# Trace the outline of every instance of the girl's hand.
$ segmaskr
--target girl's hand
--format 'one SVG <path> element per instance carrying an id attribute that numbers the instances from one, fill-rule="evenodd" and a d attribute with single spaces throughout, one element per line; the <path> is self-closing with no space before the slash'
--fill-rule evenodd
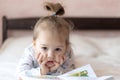
<path id="1" fill-rule="evenodd" d="M 46 64 L 48 60 L 47 59 L 47 55 L 39 53 L 37 55 L 36 53 L 36 58 L 40 66 L 41 72 L 40 70 L 41 74 L 41 75 L 45 75 L 49 72 L 51 72 L 59 68 L 61 64 L 62 65 L 64 63 L 65 59 L 65 57 L 61 55 L 56 55 L 55 57 L 54 66 L 50 67 L 49 68 Z"/>
<path id="2" fill-rule="evenodd" d="M 43 61 L 40 66 L 41 71 L 40 72 L 41 75 L 45 75 L 49 72 L 49 68 L 46 66 L 47 60 L 45 61 Z"/>
<path id="3" fill-rule="evenodd" d="M 43 54 L 39 53 L 35 55 L 35 57 L 37 61 L 40 66 L 40 71 L 41 69 L 40 74 L 42 75 L 46 75 L 49 71 L 48 67 L 46 65 L 47 60 L 46 59 L 47 56 Z"/>
<path id="4" fill-rule="evenodd" d="M 65 59 L 65 57 L 60 55 L 56 55 L 56 62 L 54 64 L 56 65 L 50 68 L 50 70 L 51 72 L 59 68 L 61 64 L 62 65 L 64 63 Z"/>
<path id="5" fill-rule="evenodd" d="M 43 59 L 43 55 L 41 53 L 37 53 L 35 56 L 35 58 L 40 66 L 41 62 L 42 64 Z"/>

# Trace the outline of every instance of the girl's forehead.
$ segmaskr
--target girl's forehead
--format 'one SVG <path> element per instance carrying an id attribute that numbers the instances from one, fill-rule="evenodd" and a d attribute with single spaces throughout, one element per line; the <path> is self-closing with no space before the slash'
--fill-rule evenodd
<path id="1" fill-rule="evenodd" d="M 65 43 L 65 36 L 61 35 L 62 34 L 51 32 L 52 31 L 43 30 L 45 31 L 41 31 L 38 35 L 38 41 L 43 42 L 43 43 L 46 42 L 61 43 Z"/>
<path id="2" fill-rule="evenodd" d="M 45 30 L 41 30 L 38 34 L 39 37 L 43 37 L 52 38 L 50 37 L 55 38 L 59 38 L 64 39 L 65 38 L 65 34 L 63 32 L 59 32 L 55 30 L 51 30 L 47 29 Z"/>

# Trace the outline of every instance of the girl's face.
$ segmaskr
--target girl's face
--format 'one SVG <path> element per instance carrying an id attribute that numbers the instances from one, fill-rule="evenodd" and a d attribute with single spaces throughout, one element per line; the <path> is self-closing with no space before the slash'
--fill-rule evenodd
<path id="1" fill-rule="evenodd" d="M 45 58 L 43 58 L 43 62 L 45 60 L 55 61 L 59 63 L 60 62 L 60 58 L 59 57 L 63 56 L 64 57 L 65 52 L 66 54 L 66 42 L 64 36 L 60 36 L 59 34 L 56 34 L 47 30 L 43 31 L 40 31 L 37 38 L 35 42 L 35 47 L 36 53 L 41 53 L 43 55 L 48 56 Z"/>

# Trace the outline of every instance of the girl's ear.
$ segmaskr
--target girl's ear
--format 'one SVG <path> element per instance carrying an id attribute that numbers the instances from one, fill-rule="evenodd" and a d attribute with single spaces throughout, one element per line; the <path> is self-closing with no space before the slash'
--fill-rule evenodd
<path id="1" fill-rule="evenodd" d="M 68 44 L 66 50 L 68 53 L 71 49 L 71 48 L 70 44 Z"/>
<path id="2" fill-rule="evenodd" d="M 36 41 L 34 39 L 32 42 L 33 49 L 35 50 L 35 54 L 37 52 L 36 47 Z"/>
<path id="3" fill-rule="evenodd" d="M 34 39 L 32 42 L 32 43 L 35 48 L 36 43 Z"/>

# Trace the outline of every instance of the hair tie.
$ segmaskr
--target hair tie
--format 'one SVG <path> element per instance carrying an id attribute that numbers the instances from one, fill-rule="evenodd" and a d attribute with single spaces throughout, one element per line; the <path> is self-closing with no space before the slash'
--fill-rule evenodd
<path id="1" fill-rule="evenodd" d="M 51 16 L 55 16 L 56 17 L 57 16 L 55 11 Z"/>

